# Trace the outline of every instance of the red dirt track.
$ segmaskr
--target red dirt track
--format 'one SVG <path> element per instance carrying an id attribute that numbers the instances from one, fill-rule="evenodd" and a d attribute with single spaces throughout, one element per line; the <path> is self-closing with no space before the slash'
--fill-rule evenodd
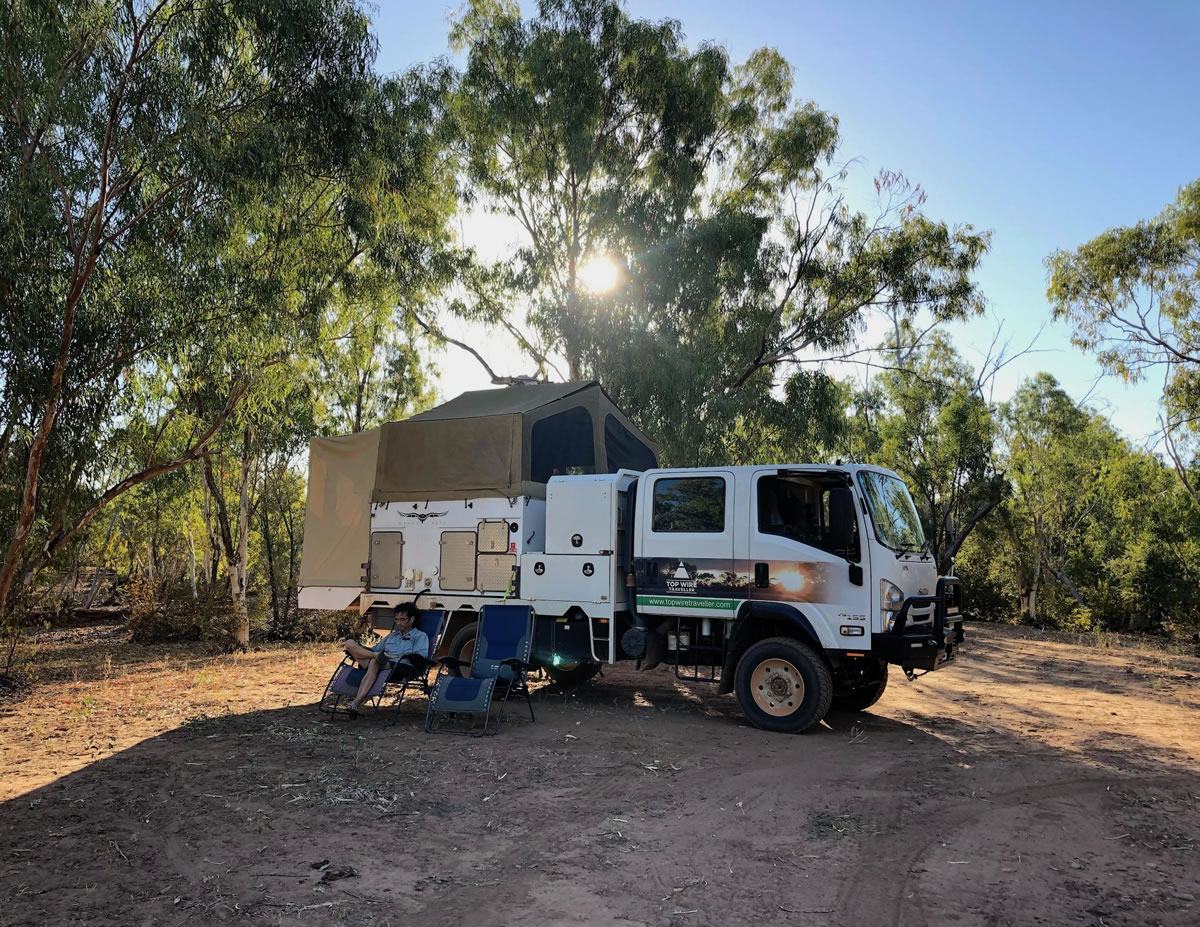
<path id="1" fill-rule="evenodd" d="M 423 734 L 424 699 L 406 705 L 395 728 L 379 717 L 329 724 L 312 709 L 337 656 L 326 646 L 207 658 L 142 648 L 131 661 L 116 628 L 46 639 L 41 659 L 95 668 L 0 707 L 0 924 L 175 925 L 231 922 L 316 925 L 730 925 L 1200 925 L 1200 660 L 1031 639 L 1010 629 L 970 625 L 968 646 L 957 664 L 910 684 L 897 673 L 882 700 L 869 713 L 829 716 L 828 726 L 803 736 L 771 735 L 746 726 L 733 698 L 624 665 L 576 691 L 535 690 L 536 724 L 515 704 L 499 736 L 477 740 Z M 95 656 L 108 649 L 114 664 L 99 669 Z"/>

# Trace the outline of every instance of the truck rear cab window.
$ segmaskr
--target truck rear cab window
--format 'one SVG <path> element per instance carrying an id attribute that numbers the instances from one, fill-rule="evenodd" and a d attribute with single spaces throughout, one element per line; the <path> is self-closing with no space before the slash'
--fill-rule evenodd
<path id="1" fill-rule="evenodd" d="M 758 528 L 760 533 L 776 535 L 856 561 L 860 558 L 858 528 L 853 492 L 839 480 L 785 477 L 770 475 L 759 478 L 757 487 L 758 507 Z"/>
<path id="2" fill-rule="evenodd" d="M 553 475 L 595 474 L 595 447 L 592 417 L 588 410 L 580 406 L 547 417 L 533 424 L 530 434 L 530 480 L 546 484 Z"/>
<path id="3" fill-rule="evenodd" d="M 656 532 L 703 533 L 722 533 L 725 529 L 725 510 L 726 488 L 725 480 L 720 477 L 691 477 L 687 478 L 665 478 L 657 480 L 654 485 L 652 521 L 652 530 Z"/>
<path id="4" fill-rule="evenodd" d="M 644 471 L 657 468 L 657 460 L 652 450 L 641 442 L 610 413 L 605 418 L 604 438 L 608 472 L 614 473 L 621 469 Z"/>

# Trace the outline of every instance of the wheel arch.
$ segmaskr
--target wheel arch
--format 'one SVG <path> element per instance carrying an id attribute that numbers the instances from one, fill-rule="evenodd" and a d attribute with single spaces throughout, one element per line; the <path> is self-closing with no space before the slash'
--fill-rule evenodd
<path id="1" fill-rule="evenodd" d="M 788 637 L 797 639 L 811 646 L 820 654 L 825 654 L 820 640 L 810 620 L 796 607 L 787 603 L 746 601 L 739 609 L 730 637 L 717 694 L 727 694 L 733 690 L 735 670 L 742 655 L 753 644 L 771 637 Z"/>

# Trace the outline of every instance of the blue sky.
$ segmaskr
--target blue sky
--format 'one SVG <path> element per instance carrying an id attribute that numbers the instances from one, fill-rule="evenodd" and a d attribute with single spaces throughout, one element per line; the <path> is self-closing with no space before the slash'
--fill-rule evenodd
<path id="1" fill-rule="evenodd" d="M 879 169 L 901 170 L 928 191 L 927 213 L 937 218 L 993 231 L 993 246 L 978 276 L 993 315 L 1021 347 L 1049 317 L 1043 261 L 1055 248 L 1072 248 L 1110 227 L 1153 216 L 1200 172 L 1200 2 L 1163 2 L 1138 4 L 1072 3 L 692 2 L 632 0 L 626 5 L 634 17 L 680 19 L 690 45 L 720 43 L 737 62 L 760 46 L 774 46 L 794 65 L 797 99 L 811 99 L 840 118 L 842 156 L 861 159 L 850 182 L 866 196 Z M 1129 388 L 1101 374 L 1094 360 L 1070 346 L 1065 326 L 1050 323 L 1032 353 L 1006 368 L 996 380 L 996 398 L 1007 396 L 1023 377 L 1047 369 L 1077 398 L 1086 394 L 1132 439 L 1142 443 L 1154 430 L 1158 383 Z M 447 53 L 446 34 L 453 6 L 434 3 L 382 3 L 376 12 L 380 71 L 396 71 Z M 954 343 L 974 362 L 988 346 L 996 321 L 990 319 L 953 327 Z M 485 384 L 446 356 L 442 390 L 447 396 Z"/>

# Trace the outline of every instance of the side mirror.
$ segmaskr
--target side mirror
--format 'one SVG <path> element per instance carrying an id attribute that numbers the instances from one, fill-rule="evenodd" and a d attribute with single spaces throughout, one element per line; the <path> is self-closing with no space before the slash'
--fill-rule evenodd
<path id="1" fill-rule="evenodd" d="M 851 584 L 858 586 L 862 586 L 864 582 L 864 573 L 861 564 L 849 563 L 849 580 Z"/>

